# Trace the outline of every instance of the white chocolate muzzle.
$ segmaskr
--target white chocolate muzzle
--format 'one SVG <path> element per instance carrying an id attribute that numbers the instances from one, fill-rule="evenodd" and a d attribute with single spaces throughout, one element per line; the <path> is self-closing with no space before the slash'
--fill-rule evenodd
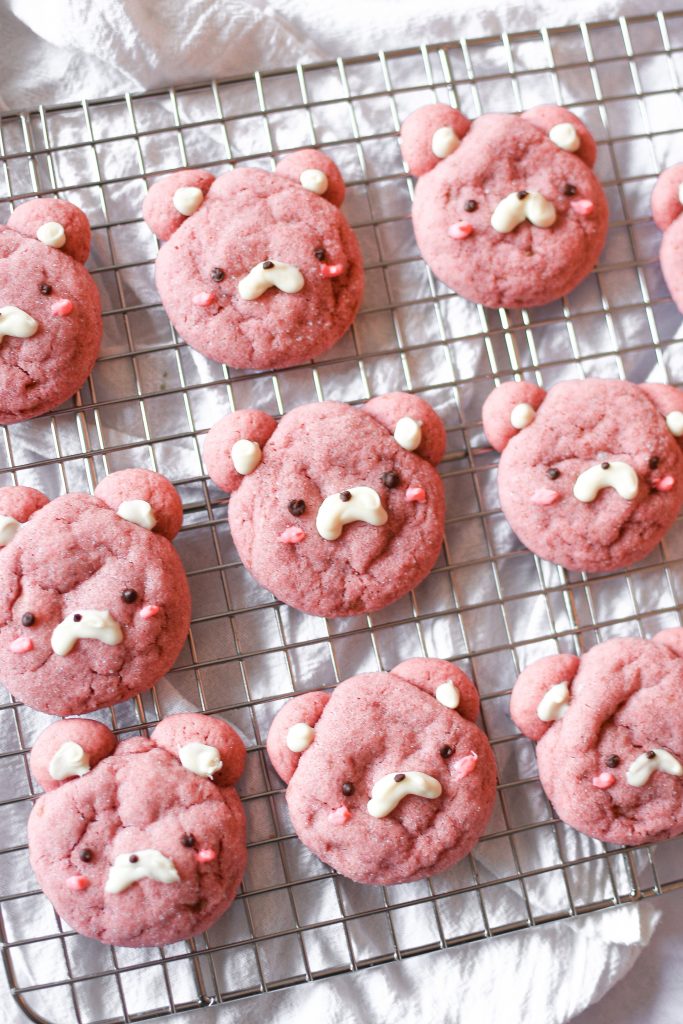
<path id="1" fill-rule="evenodd" d="M 18 307 L 9 305 L 0 308 L 0 341 L 6 336 L 21 338 L 28 338 L 33 336 L 37 331 L 39 326 L 38 322 L 23 310 Z"/>
<path id="2" fill-rule="evenodd" d="M 631 465 L 621 461 L 612 461 L 593 465 L 580 473 L 576 480 L 573 491 L 574 496 L 577 500 L 587 503 L 594 501 L 601 490 L 611 486 L 625 500 L 633 500 L 637 495 L 639 484 L 639 477 Z"/>
<path id="3" fill-rule="evenodd" d="M 379 779 L 373 786 L 370 800 L 367 805 L 367 811 L 373 817 L 378 818 L 385 817 L 395 809 L 403 798 L 409 795 L 413 795 L 431 799 L 437 799 L 442 793 L 441 784 L 433 777 L 425 773 L 417 771 L 409 771 L 388 774 Z"/>
<path id="4" fill-rule="evenodd" d="M 89 610 L 72 611 L 52 632 L 51 643 L 53 652 L 61 657 L 69 654 L 79 639 L 93 639 L 98 640 L 110 646 L 114 646 L 123 642 L 123 634 L 121 627 L 108 610 Z"/>
<path id="5" fill-rule="evenodd" d="M 548 228 L 555 223 L 557 215 L 555 207 L 552 202 L 537 192 L 520 191 L 511 193 L 499 202 L 491 217 L 491 226 L 500 233 L 510 233 L 527 219 L 535 227 Z"/>
<path id="6" fill-rule="evenodd" d="M 118 855 L 110 867 L 104 889 L 105 893 L 112 894 L 120 893 L 139 880 L 147 878 L 166 884 L 180 881 L 180 877 L 172 860 L 156 850 L 150 849 L 144 849 Z M 136 858 L 132 862 L 131 857 Z"/>
<path id="7" fill-rule="evenodd" d="M 631 786 L 641 787 L 647 783 L 655 771 L 660 771 L 670 775 L 680 777 L 683 773 L 683 767 L 676 757 L 663 748 L 654 748 L 639 755 L 630 765 L 626 774 L 626 780 Z"/>
<path id="8" fill-rule="evenodd" d="M 365 486 L 359 486 L 327 496 L 319 507 L 316 519 L 316 527 L 319 533 L 324 539 L 332 541 L 339 538 L 345 525 L 355 522 L 363 522 L 377 527 L 387 523 L 388 515 L 381 502 L 379 494 L 372 488 Z M 345 501 L 342 495 L 348 495 Z"/>
<path id="9" fill-rule="evenodd" d="M 296 266 L 279 261 L 267 260 L 255 265 L 238 283 L 238 291 L 241 298 L 247 300 L 253 300 L 258 298 L 271 287 L 275 287 L 284 292 L 290 294 L 299 292 L 304 286 L 305 281 L 303 275 Z"/>

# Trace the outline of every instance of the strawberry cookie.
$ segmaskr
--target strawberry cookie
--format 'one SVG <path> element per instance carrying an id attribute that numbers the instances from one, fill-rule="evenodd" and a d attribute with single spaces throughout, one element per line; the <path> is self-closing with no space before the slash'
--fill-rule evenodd
<path id="1" fill-rule="evenodd" d="M 664 384 L 635 384 L 619 380 L 590 379 L 559 382 L 548 393 L 530 382 L 508 382 L 492 391 L 483 407 L 483 425 L 488 440 L 501 455 L 498 473 L 498 488 L 502 510 L 516 535 L 534 554 L 572 570 L 606 571 L 625 567 L 645 557 L 654 548 L 677 517 L 683 502 L 683 392 Z"/>
<path id="2" fill-rule="evenodd" d="M 267 750 L 275 769 L 287 785 L 286 798 L 293 827 L 306 846 L 338 872 L 358 882 L 389 885 L 413 881 L 447 869 L 470 851 L 486 827 L 495 800 L 496 766 L 488 739 L 475 723 L 480 701 L 472 681 L 450 662 L 419 657 L 399 665 L 392 671 L 359 675 L 339 684 L 332 693 L 310 692 L 292 698 L 277 714 L 268 733 Z"/>
<path id="3" fill-rule="evenodd" d="M 35 489 L 20 486 L 0 488 L 0 679 L 14 696 L 35 709 L 56 715 L 77 714 L 119 702 L 151 687 L 173 664 L 187 636 L 190 617 L 189 587 L 181 562 L 171 543 L 182 522 L 182 505 L 174 486 L 161 475 L 140 468 L 113 473 L 97 486 L 94 494 L 68 493 L 51 501 Z"/>
<path id="4" fill-rule="evenodd" d="M 90 247 L 90 226 L 83 212 L 70 202 L 42 197 L 16 206 L 6 225 L 0 227 L 0 425 L 18 422 L 54 409 L 71 396 L 83 385 L 97 358 L 102 334 L 102 320 L 99 296 L 94 281 L 84 266 Z"/>
<path id="5" fill-rule="evenodd" d="M 540 780 L 558 815 L 569 825 L 590 836 L 611 843 L 635 844 L 668 838 L 683 833 L 683 629 L 669 629 L 650 639 L 619 637 L 597 645 L 581 658 L 567 654 L 546 657 L 526 668 L 513 687 L 510 709 L 514 722 L 524 734 L 535 741 Z"/>
<path id="6" fill-rule="evenodd" d="M 660 176 L 653 191 L 651 203 L 654 221 L 663 233 L 660 254 L 661 267 L 668 288 L 679 310 L 683 311 L 683 215 L 683 163 L 679 163 L 664 171 Z"/>
<path id="7" fill-rule="evenodd" d="M 520 114 L 484 114 L 472 121 L 445 104 L 433 104 L 416 110 L 403 124 L 401 132 L 402 153 L 411 173 L 418 177 L 413 210 L 413 221 L 418 247 L 438 278 L 465 298 L 489 307 L 530 307 L 546 304 L 570 292 L 590 273 L 601 251 L 607 233 L 608 209 L 605 194 L 593 170 L 597 144 L 581 120 L 564 108 L 545 104 Z"/>
<path id="8" fill-rule="evenodd" d="M 330 617 L 360 614 L 380 609 L 410 591 L 429 573 L 439 555 L 444 529 L 444 493 L 441 479 L 435 468 L 445 450 L 445 432 L 441 419 L 425 401 L 409 394 L 396 393 L 375 397 L 358 408 L 332 401 L 298 407 L 277 422 L 261 411 L 243 410 L 227 415 L 210 430 L 203 450 L 207 472 L 219 487 L 231 493 L 228 512 L 232 536 L 242 561 L 258 581 L 283 602 L 308 613 Z"/>
<path id="9" fill-rule="evenodd" d="M 216 177 L 202 170 L 182 170 L 155 182 L 145 199 L 142 212 L 150 228 L 164 243 L 156 262 L 156 285 L 170 320 L 184 340 L 207 357 L 239 368 L 276 369 L 304 362 L 326 351 L 341 338 L 356 316 L 362 295 L 364 278 L 361 253 L 355 236 L 340 208 L 346 190 L 337 166 L 327 156 L 314 150 L 303 150 L 283 158 L 274 173 L 252 167 L 243 167 Z"/>
<path id="10" fill-rule="evenodd" d="M 232 903 L 246 864 L 245 814 L 234 786 L 244 768 L 245 750 L 240 738 L 226 722 L 197 714 L 179 714 L 162 720 L 149 739 L 135 737 L 119 743 L 107 727 L 89 719 L 71 719 L 55 723 L 40 735 L 31 753 L 31 770 L 45 792 L 35 803 L 28 822 L 29 855 L 38 882 L 60 916 L 77 932 L 105 943 L 134 947 L 171 944 L 207 929 Z"/>

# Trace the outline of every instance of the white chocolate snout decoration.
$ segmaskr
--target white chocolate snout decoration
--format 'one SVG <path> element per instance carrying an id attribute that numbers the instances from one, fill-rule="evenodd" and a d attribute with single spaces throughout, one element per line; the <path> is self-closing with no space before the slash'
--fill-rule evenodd
<path id="1" fill-rule="evenodd" d="M 427 774 L 419 771 L 409 771 L 388 774 L 379 779 L 374 785 L 371 792 L 371 798 L 367 805 L 367 810 L 370 816 L 377 818 L 385 817 L 393 811 L 404 797 L 411 795 L 432 799 L 438 798 L 442 792 L 442 787 L 438 780 Z"/>
<path id="2" fill-rule="evenodd" d="M 191 741 L 179 747 L 178 753 L 181 763 L 186 769 L 199 776 L 211 779 L 223 766 L 219 751 L 216 747 L 196 741 Z"/>
<path id="3" fill-rule="evenodd" d="M 134 883 L 146 878 L 166 884 L 180 882 L 180 877 L 172 860 L 155 849 L 144 849 L 118 855 L 110 867 L 104 891 L 109 894 L 118 894 L 130 887 Z"/>
<path id="4" fill-rule="evenodd" d="M 578 500 L 587 503 L 594 501 L 602 489 L 612 487 L 625 500 L 633 500 L 637 495 L 639 484 L 639 479 L 635 470 L 627 463 L 620 461 L 604 461 L 590 467 L 578 475 L 573 490 L 574 497 Z"/>
<path id="5" fill-rule="evenodd" d="M 550 228 L 555 223 L 557 215 L 555 206 L 540 193 L 522 190 L 509 194 L 498 203 L 491 217 L 491 226 L 500 233 L 510 233 L 527 219 L 535 227 L 544 228 Z"/>
<path id="6" fill-rule="evenodd" d="M 266 260 L 255 265 L 238 283 L 238 291 L 241 298 L 247 300 L 253 300 L 258 298 L 271 287 L 275 287 L 281 291 L 290 294 L 299 292 L 304 286 L 305 280 L 299 269 L 294 265 L 274 260 Z"/>
<path id="7" fill-rule="evenodd" d="M 50 777 L 56 781 L 62 781 L 68 778 L 84 776 L 90 769 L 89 757 L 81 745 L 70 740 L 61 744 L 49 762 L 48 770 Z"/>
<path id="8" fill-rule="evenodd" d="M 123 633 L 119 624 L 108 610 L 87 610 L 72 611 L 61 623 L 54 628 L 51 638 L 52 651 L 59 656 L 65 656 L 69 654 L 79 639 L 96 639 L 110 646 L 115 646 L 123 642 Z"/>
<path id="9" fill-rule="evenodd" d="M 157 523 L 156 517 L 149 502 L 142 499 L 131 499 L 123 502 L 118 506 L 117 515 L 127 521 L 140 526 L 145 529 L 149 530 L 153 530 Z"/>
<path id="10" fill-rule="evenodd" d="M 363 522 L 370 525 L 379 526 L 386 524 L 389 516 L 382 505 L 380 496 L 373 488 L 366 486 L 356 486 L 326 497 L 320 506 L 316 518 L 316 527 L 320 535 L 329 542 L 339 538 L 345 525 L 356 522 Z"/>
<path id="11" fill-rule="evenodd" d="M 537 707 L 537 715 L 540 720 L 544 722 L 551 722 L 561 719 L 567 712 L 570 700 L 570 695 L 569 686 L 566 681 L 562 681 L 549 688 L 543 696 Z"/>
<path id="12" fill-rule="evenodd" d="M 6 336 L 20 338 L 28 338 L 33 336 L 37 332 L 39 325 L 37 321 L 23 310 L 18 307 L 10 305 L 6 306 L 0 308 L 0 342 Z"/>
<path id="13" fill-rule="evenodd" d="M 0 548 L 7 546 L 14 537 L 22 524 L 13 517 L 4 515 L 0 515 Z"/>
<path id="14" fill-rule="evenodd" d="M 626 774 L 626 780 L 631 786 L 641 787 L 647 783 L 655 771 L 660 771 L 673 776 L 683 776 L 683 765 L 667 750 L 660 748 L 654 748 L 638 756 L 630 765 Z"/>

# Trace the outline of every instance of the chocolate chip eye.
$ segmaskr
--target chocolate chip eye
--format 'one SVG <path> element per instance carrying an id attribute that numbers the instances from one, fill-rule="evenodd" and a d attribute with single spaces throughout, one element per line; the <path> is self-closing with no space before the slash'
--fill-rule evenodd
<path id="1" fill-rule="evenodd" d="M 352 496 L 350 490 L 345 490 L 339 493 L 339 497 L 342 502 L 348 502 Z"/>
<path id="2" fill-rule="evenodd" d="M 40 287 L 40 292 L 44 295 L 50 295 L 52 291 L 52 287 L 47 283 L 43 283 Z"/>
<path id="3" fill-rule="evenodd" d="M 654 470 L 658 468 L 660 461 L 659 457 L 653 455 L 649 460 L 649 469 Z"/>
<path id="4" fill-rule="evenodd" d="M 82 615 L 79 613 L 75 613 L 73 616 L 73 621 L 76 622 L 80 622 L 82 619 Z"/>
<path id="5" fill-rule="evenodd" d="M 547 476 L 552 480 L 557 479 L 560 475 L 560 470 L 554 467 L 550 467 L 547 471 Z"/>
<path id="6" fill-rule="evenodd" d="M 225 276 L 225 273 L 223 269 L 219 267 L 213 267 L 210 275 L 213 281 L 219 282 L 223 280 Z"/>
<path id="7" fill-rule="evenodd" d="M 517 193 L 517 197 L 521 200 L 521 199 L 525 199 L 528 195 L 528 191 L 524 190 L 522 190 Z"/>
<path id="8" fill-rule="evenodd" d="M 83 848 L 79 853 L 80 859 L 84 862 L 88 862 L 92 861 L 93 857 L 93 853 L 91 849 L 87 848 Z"/>
<path id="9" fill-rule="evenodd" d="M 577 192 L 577 188 L 573 184 L 567 183 L 564 187 L 563 191 L 565 196 L 574 196 Z"/>
<path id="10" fill-rule="evenodd" d="M 263 269 L 270 269 L 274 267 L 274 262 L 270 260 L 265 260 L 267 261 L 263 261 L 262 265 Z"/>
<path id="11" fill-rule="evenodd" d="M 184 834 L 181 838 L 181 843 L 184 847 L 189 848 L 193 847 L 196 841 L 194 836 L 191 834 Z"/>
<path id="12" fill-rule="evenodd" d="M 383 484 L 388 488 L 394 488 L 399 485 L 400 479 L 399 474 L 394 471 L 388 471 L 382 475 L 381 479 Z"/>
<path id="13" fill-rule="evenodd" d="M 405 778 L 405 773 L 398 773 L 394 775 L 394 781 L 397 782 L 403 781 Z"/>
<path id="14" fill-rule="evenodd" d="M 138 599 L 138 594 L 136 590 L 132 589 L 125 589 L 121 595 L 122 598 L 125 603 L 130 604 L 134 603 Z"/>
<path id="15" fill-rule="evenodd" d="M 302 515 L 305 511 L 306 507 L 305 502 L 301 499 L 295 499 L 289 502 L 288 509 L 291 514 L 297 517 Z"/>
<path id="16" fill-rule="evenodd" d="M 620 762 L 620 759 L 618 755 L 614 754 L 609 756 L 606 760 L 606 765 L 610 768 L 614 768 L 618 766 Z"/>
<path id="17" fill-rule="evenodd" d="M 478 203 L 474 200 L 468 200 L 465 204 L 464 210 L 468 212 L 472 212 L 476 211 L 478 207 Z"/>
<path id="18" fill-rule="evenodd" d="M 23 626 L 28 627 L 32 626 L 35 622 L 35 616 L 32 612 L 27 612 L 22 615 L 21 622 Z"/>
<path id="19" fill-rule="evenodd" d="M 129 862 L 132 863 L 137 863 L 139 859 L 138 855 L 136 854 L 133 854 L 129 855 Z"/>
<path id="20" fill-rule="evenodd" d="M 325 258 L 325 251 L 323 248 L 319 248 L 314 251 L 315 258 L 322 262 Z"/>
<path id="21" fill-rule="evenodd" d="M 352 795 L 354 791 L 354 785 L 350 782 L 344 782 L 341 787 L 343 795 L 348 796 Z"/>
<path id="22" fill-rule="evenodd" d="M 446 759 L 452 755 L 453 751 L 452 747 L 448 744 L 444 744 L 440 749 L 439 753 L 442 758 Z"/>

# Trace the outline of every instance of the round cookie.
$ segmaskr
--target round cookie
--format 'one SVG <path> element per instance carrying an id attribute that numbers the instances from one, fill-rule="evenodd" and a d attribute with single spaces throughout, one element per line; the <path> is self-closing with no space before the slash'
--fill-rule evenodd
<path id="1" fill-rule="evenodd" d="M 663 233 L 660 254 L 661 268 L 668 288 L 679 310 L 683 312 L 683 216 L 683 162 L 666 169 L 659 177 L 652 194 L 651 203 L 653 219 Z"/>
<path id="2" fill-rule="evenodd" d="M 59 915 L 79 933 L 106 943 L 134 947 L 170 944 L 208 929 L 233 901 L 247 862 L 245 813 L 234 786 L 244 767 L 245 748 L 228 723 L 197 714 L 182 714 L 163 719 L 148 739 L 134 738 L 118 743 L 107 727 L 91 720 L 67 720 L 55 723 L 40 735 L 31 754 L 31 770 L 46 792 L 35 803 L 28 822 L 29 855 L 38 882 Z"/>
<path id="3" fill-rule="evenodd" d="M 151 687 L 174 663 L 189 632 L 190 596 L 184 568 L 170 541 L 181 525 L 182 508 L 179 496 L 168 480 L 150 471 L 136 469 L 117 472 L 101 481 L 94 494 L 70 493 L 50 501 L 38 491 L 24 487 L 0 488 L 0 679 L 14 696 L 35 709 L 56 715 L 77 714 L 119 702 Z"/>
<path id="4" fill-rule="evenodd" d="M 435 469 L 445 449 L 445 430 L 439 417 L 425 401 L 409 394 L 393 393 L 372 399 L 359 408 L 336 402 L 325 402 L 298 407 L 276 422 L 267 414 L 246 409 L 224 417 L 209 431 L 204 448 L 204 460 L 209 475 L 223 489 L 232 492 L 228 512 L 232 536 L 242 561 L 258 581 L 283 602 L 310 614 L 332 617 L 366 613 L 384 607 L 416 586 L 429 572 L 438 557 L 444 530 L 444 495 L 442 481 Z"/>
<path id="5" fill-rule="evenodd" d="M 683 393 L 677 388 L 659 384 L 640 385 L 616 380 L 590 379 L 559 382 L 548 392 L 528 382 L 507 382 L 490 393 L 483 407 L 483 425 L 488 440 L 501 454 L 498 472 L 498 488 L 502 510 L 516 535 L 534 554 L 572 570 L 609 571 L 635 563 L 653 549 L 676 519 L 683 501 Z"/>
<path id="6" fill-rule="evenodd" d="M 358 241 L 339 207 L 344 199 L 344 184 L 336 165 L 323 153 L 306 149 L 282 159 L 274 173 L 245 166 L 214 179 L 207 171 L 180 170 L 154 184 L 144 200 L 143 214 L 151 229 L 165 242 L 156 261 L 156 285 L 169 318 L 184 340 L 209 358 L 240 368 L 276 369 L 304 362 L 326 351 L 341 338 L 354 319 L 362 297 L 364 274 Z"/>
<path id="7" fill-rule="evenodd" d="M 83 265 L 90 252 L 90 225 L 81 210 L 65 200 L 43 198 L 31 200 L 16 207 L 7 224 L 0 227 L 0 424 L 15 423 L 54 409 L 78 391 L 91 371 L 98 355 L 102 333 L 102 321 L 99 295 L 93 279 Z"/>
<path id="8" fill-rule="evenodd" d="M 680 628 L 659 633 L 653 640 L 619 637 L 596 646 L 580 658 L 568 654 L 545 657 L 521 673 L 512 691 L 510 710 L 514 722 L 523 733 L 535 741 L 540 780 L 560 819 L 585 834 L 610 843 L 637 844 L 672 837 L 683 832 L 683 634 Z"/>
<path id="9" fill-rule="evenodd" d="M 420 657 L 401 664 L 392 671 L 362 674 L 339 684 L 332 693 L 305 693 L 287 702 L 274 719 L 267 738 L 267 751 L 278 774 L 287 784 L 286 798 L 293 826 L 303 843 L 335 870 L 357 882 L 388 885 L 412 881 L 443 871 L 468 853 L 484 831 L 494 805 L 497 769 L 489 741 L 475 723 L 480 701 L 472 681 L 452 663 Z"/>
<path id="10" fill-rule="evenodd" d="M 595 142 L 581 120 L 564 108 L 545 104 L 520 114 L 484 114 L 472 121 L 445 104 L 434 104 L 414 111 L 401 128 L 401 149 L 411 173 L 418 176 L 412 215 L 416 238 L 421 253 L 438 278 L 465 298 L 489 307 L 530 307 L 546 304 L 572 291 L 591 271 L 604 244 L 609 221 L 606 196 L 592 169 L 596 153 Z"/>

